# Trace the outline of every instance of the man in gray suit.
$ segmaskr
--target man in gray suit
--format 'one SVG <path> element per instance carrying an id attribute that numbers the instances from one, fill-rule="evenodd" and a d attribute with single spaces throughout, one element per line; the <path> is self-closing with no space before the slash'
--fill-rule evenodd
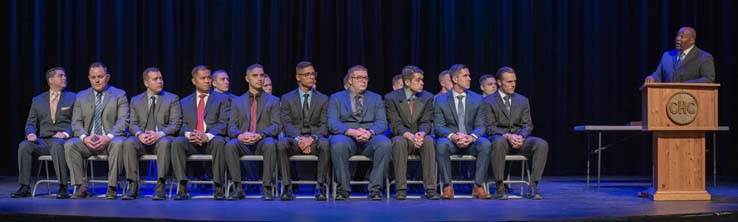
<path id="1" fill-rule="evenodd" d="M 127 193 L 123 196 L 122 200 L 130 200 L 138 198 L 139 188 L 139 156 L 145 154 L 157 154 L 157 183 L 152 200 L 162 200 L 166 198 L 165 186 L 166 178 L 170 165 L 170 146 L 181 126 L 181 109 L 178 96 L 163 90 L 164 84 L 163 76 L 158 68 L 151 67 L 143 70 L 143 78 L 146 91 L 131 98 L 130 105 L 130 118 L 129 133 L 134 135 L 127 138 L 124 144 L 124 163 L 128 185 Z"/>
<path id="2" fill-rule="evenodd" d="M 26 139 L 19 144 L 18 152 L 19 188 L 15 193 L 9 195 L 14 198 L 27 197 L 31 196 L 30 187 L 30 176 L 34 157 L 40 155 L 51 155 L 56 175 L 59 181 L 59 190 L 56 196 L 57 199 L 65 199 L 69 197 L 67 189 L 68 176 L 67 166 L 64 154 L 64 142 L 72 134 L 70 125 L 72 117 L 72 109 L 77 94 L 65 90 L 67 84 L 65 70 L 60 67 L 50 68 L 46 73 L 46 77 L 49 87 L 49 91 L 37 96 L 33 98 L 31 107 L 27 118 L 25 130 Z"/>
<path id="3" fill-rule="evenodd" d="M 662 57 L 656 70 L 650 75 L 645 78 L 645 82 L 674 82 L 697 83 L 713 83 L 715 80 L 715 70 L 713 58 L 711 54 L 695 46 L 696 36 L 696 31 L 691 27 L 681 27 L 675 38 L 675 49 L 665 52 Z"/>
<path id="4" fill-rule="evenodd" d="M 241 171 L 239 158 L 243 155 L 263 155 L 263 170 L 262 179 L 264 200 L 273 200 L 274 179 L 273 174 L 276 164 L 276 138 L 281 130 L 279 112 L 279 98 L 263 91 L 264 80 L 266 76 L 263 67 L 259 64 L 253 64 L 247 68 L 245 78 L 249 86 L 249 91 L 231 102 L 231 114 L 228 126 L 228 134 L 232 138 L 225 146 L 224 158 L 226 162 L 228 171 L 235 186 L 235 190 L 229 194 L 228 200 L 236 200 L 245 198 L 241 183 Z"/>
<path id="5" fill-rule="evenodd" d="M 226 139 L 226 130 L 230 113 L 230 100 L 228 95 L 219 93 L 210 89 L 210 71 L 204 66 L 196 66 L 192 71 L 192 82 L 195 88 L 195 92 L 181 100 L 183 121 L 179 136 L 175 138 L 171 149 L 173 171 L 180 187 L 174 200 L 182 200 L 190 198 L 187 188 L 188 178 L 185 172 L 186 170 L 187 156 L 194 154 L 211 154 L 213 158 L 212 165 L 213 182 L 215 186 L 214 199 L 219 200 L 224 200 L 225 164 L 222 153 L 225 147 Z"/>
<path id="6" fill-rule="evenodd" d="M 349 86 L 347 90 L 334 93 L 330 97 L 327 113 L 329 131 L 333 134 L 329 139 L 331 151 L 331 158 L 338 188 L 336 200 L 344 200 L 349 198 L 350 190 L 349 158 L 353 155 L 359 154 L 364 155 L 373 159 L 373 164 L 369 180 L 369 198 L 373 200 L 382 200 L 381 190 L 391 161 L 391 141 L 383 134 L 387 127 L 385 107 L 381 96 L 373 92 L 366 90 L 369 80 L 368 69 L 360 65 L 355 65 L 348 70 L 348 82 Z"/>
<path id="7" fill-rule="evenodd" d="M 310 62 L 304 61 L 297 64 L 296 69 L 296 77 L 298 84 L 298 88 L 282 96 L 281 101 L 281 115 L 285 137 L 280 138 L 277 146 L 279 156 L 278 161 L 284 190 L 281 197 L 282 200 L 294 200 L 294 195 L 292 190 L 289 157 L 293 155 L 318 155 L 317 174 L 317 189 L 316 200 L 327 200 L 327 177 L 329 173 L 330 159 L 326 113 L 329 97 L 313 89 L 318 74 Z"/>
<path id="8" fill-rule="evenodd" d="M 503 182 L 504 178 L 505 156 L 509 153 L 520 153 L 532 159 L 532 168 L 531 183 L 529 186 L 529 198 L 536 200 L 543 199 L 538 190 L 538 183 L 540 179 L 546 163 L 548 149 L 548 145 L 546 141 L 540 138 L 531 136 L 533 125 L 530 114 L 530 108 L 528 99 L 525 96 L 515 93 L 516 79 L 515 71 L 509 67 L 501 67 L 496 74 L 498 82 L 499 90 L 495 93 L 485 98 L 485 102 L 488 107 L 487 120 L 487 131 L 490 136 L 490 140 L 493 148 L 492 153 L 492 165 L 496 186 L 496 192 L 494 196 L 497 199 L 507 199 L 506 190 Z"/>
<path id="9" fill-rule="evenodd" d="M 446 199 L 451 199 L 455 196 L 451 180 L 452 179 L 450 156 L 454 153 L 476 155 L 476 168 L 472 193 L 473 198 L 487 199 L 491 198 L 484 188 L 486 180 L 489 163 L 491 144 L 485 137 L 485 108 L 483 104 L 481 95 L 469 90 L 471 82 L 469 69 L 464 64 L 454 64 L 448 71 L 454 87 L 447 93 L 437 96 L 434 105 L 434 122 L 436 137 L 436 156 L 442 181 L 445 186 L 441 198 Z"/>
<path id="10" fill-rule="evenodd" d="M 101 154 L 108 154 L 108 187 L 106 195 L 107 199 L 117 199 L 117 185 L 118 173 L 123 161 L 122 152 L 129 120 L 129 106 L 126 92 L 122 90 L 109 85 L 110 75 L 107 71 L 107 67 L 103 63 L 95 62 L 89 66 L 89 79 L 91 87 L 78 93 L 75 101 L 72 122 L 72 129 L 74 133 L 74 137 L 70 139 L 64 144 L 65 154 L 72 180 L 72 184 L 79 187 L 71 198 L 85 198 L 89 196 L 86 173 L 83 167 L 84 162 L 89 156 Z"/>
<path id="11" fill-rule="evenodd" d="M 392 138 L 392 159 L 395 171 L 396 191 L 395 199 L 400 200 L 406 199 L 408 155 L 418 153 L 421 157 L 425 190 L 424 199 L 437 200 L 441 198 L 436 191 L 437 181 L 437 167 L 435 153 L 435 142 L 431 136 L 434 94 L 423 90 L 423 70 L 416 66 L 405 66 L 402 71 L 401 77 L 403 82 L 403 87 L 389 93 L 384 97 Z"/>

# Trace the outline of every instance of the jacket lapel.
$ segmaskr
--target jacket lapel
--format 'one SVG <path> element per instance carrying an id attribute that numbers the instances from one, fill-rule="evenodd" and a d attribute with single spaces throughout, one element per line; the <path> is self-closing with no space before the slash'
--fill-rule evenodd
<path id="1" fill-rule="evenodd" d="M 444 95 L 447 97 L 447 103 L 450 108 L 451 112 L 452 112 L 451 115 L 453 118 L 456 124 L 458 124 L 458 118 L 455 103 L 455 98 L 453 97 L 453 93 L 451 90 Z"/>
<path id="2" fill-rule="evenodd" d="M 422 111 L 425 105 L 425 103 L 416 96 L 413 106 L 413 108 L 414 112 L 413 112 L 411 120 L 415 123 L 419 119 L 421 115 L 417 114 Z"/>

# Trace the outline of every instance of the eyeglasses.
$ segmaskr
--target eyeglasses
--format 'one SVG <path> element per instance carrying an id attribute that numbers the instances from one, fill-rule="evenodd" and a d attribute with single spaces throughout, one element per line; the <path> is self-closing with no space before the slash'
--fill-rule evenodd
<path id="1" fill-rule="evenodd" d="M 316 77 L 318 76 L 318 72 L 309 72 L 305 73 L 298 73 L 297 75 L 306 77 L 311 76 Z"/>
<path id="2" fill-rule="evenodd" d="M 252 75 L 250 76 L 259 77 L 266 77 L 266 74 L 264 73 L 253 73 L 249 75 Z"/>
<path id="3" fill-rule="evenodd" d="M 369 81 L 370 78 L 367 76 L 353 76 L 350 78 L 358 80 L 362 80 Z"/>

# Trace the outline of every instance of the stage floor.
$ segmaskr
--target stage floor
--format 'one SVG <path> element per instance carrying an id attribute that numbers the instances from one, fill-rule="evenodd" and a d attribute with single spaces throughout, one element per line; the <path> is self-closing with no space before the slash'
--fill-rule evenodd
<path id="1" fill-rule="evenodd" d="M 36 220 L 43 219 L 68 220 L 131 220 L 148 219 L 171 220 L 197 220 L 296 221 L 424 221 L 557 220 L 652 220 L 661 218 L 665 220 L 678 220 L 703 219 L 728 216 L 734 219 L 738 210 L 738 187 L 736 183 L 723 182 L 717 187 L 707 187 L 712 196 L 712 201 L 672 201 L 654 202 L 647 198 L 640 198 L 635 194 L 650 187 L 650 178 L 622 177 L 605 178 L 600 189 L 585 187 L 584 177 L 545 177 L 540 186 L 544 200 L 513 199 L 504 201 L 462 199 L 433 201 L 413 199 L 402 201 L 391 200 L 371 201 L 359 198 L 364 194 L 352 194 L 358 198 L 347 201 L 318 202 L 312 199 L 299 199 L 292 201 L 263 201 L 259 199 L 249 199 L 238 201 L 217 201 L 207 198 L 199 198 L 183 201 L 152 201 L 149 197 L 131 201 L 90 198 L 82 200 L 57 200 L 51 196 L 38 196 L 34 198 L 13 199 L 7 195 L 17 189 L 16 177 L 0 177 L 0 217 L 13 220 Z M 142 189 L 144 194 L 150 195 L 152 185 Z M 104 194 L 103 186 L 98 185 L 97 194 Z M 39 187 L 41 194 L 46 193 L 46 185 Z M 518 192 L 519 187 L 515 185 L 513 191 Z M 56 185 L 52 185 L 52 189 L 55 193 Z"/>

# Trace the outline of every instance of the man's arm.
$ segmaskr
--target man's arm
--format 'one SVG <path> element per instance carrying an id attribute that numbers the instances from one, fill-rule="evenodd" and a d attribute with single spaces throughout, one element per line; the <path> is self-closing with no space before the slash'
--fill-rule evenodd
<path id="1" fill-rule="evenodd" d="M 167 126 L 159 130 L 168 135 L 174 136 L 180 130 L 182 123 L 182 113 L 181 108 L 179 102 L 179 97 L 176 95 L 172 95 L 170 98 L 171 103 L 169 106 L 169 120 Z"/>

